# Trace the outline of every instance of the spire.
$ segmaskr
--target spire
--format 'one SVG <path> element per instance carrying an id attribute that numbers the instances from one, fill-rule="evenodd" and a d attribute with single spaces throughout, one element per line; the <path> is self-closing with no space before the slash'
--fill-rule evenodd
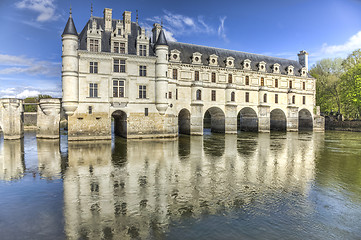
<path id="1" fill-rule="evenodd" d="M 164 33 L 163 28 L 162 28 L 159 34 L 157 41 L 155 45 L 164 45 L 168 46 L 168 44 Z"/>
<path id="2" fill-rule="evenodd" d="M 72 9 L 70 6 L 69 17 L 69 18 L 66 25 L 62 35 L 68 34 L 73 35 L 79 36 L 78 35 L 78 34 L 76 30 L 74 22 L 72 18 Z"/>
<path id="3" fill-rule="evenodd" d="M 138 10 L 136 10 L 136 23 L 138 23 Z"/>
<path id="4" fill-rule="evenodd" d="M 91 3 L 91 19 L 93 16 L 93 3 Z"/>

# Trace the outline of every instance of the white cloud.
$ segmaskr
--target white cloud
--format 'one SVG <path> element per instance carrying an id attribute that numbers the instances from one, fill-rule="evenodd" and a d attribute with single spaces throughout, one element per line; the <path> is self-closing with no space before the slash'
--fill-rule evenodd
<path id="1" fill-rule="evenodd" d="M 356 49 L 361 48 L 361 31 L 359 31 L 359 32 L 349 38 L 344 44 L 338 45 L 328 45 L 327 43 L 323 44 L 321 51 L 327 55 L 346 55 Z"/>
<path id="2" fill-rule="evenodd" d="M 172 41 L 175 42 L 178 41 L 174 38 L 173 34 L 174 35 L 173 33 L 165 29 L 163 29 L 164 31 L 165 36 L 168 41 Z"/>
<path id="3" fill-rule="evenodd" d="M 29 61 L 32 61 L 32 59 L 28 59 L 23 56 L 17 56 L 2 54 L 0 54 L 0 65 L 25 65 L 25 66 L 29 65 Z"/>
<path id="4" fill-rule="evenodd" d="M 61 90 L 55 89 L 40 89 L 29 87 L 18 87 L 16 88 L 9 88 L 2 90 L 0 90 L 0 98 L 18 98 L 23 99 L 29 97 L 34 97 L 39 95 L 40 94 L 53 96 L 51 97 L 61 97 Z"/>
<path id="5" fill-rule="evenodd" d="M 226 38 L 224 23 L 226 19 L 226 16 L 220 18 L 220 22 L 221 22 L 218 28 L 218 35 L 226 41 L 227 41 L 227 36 Z"/>
<path id="6" fill-rule="evenodd" d="M 53 21 L 58 19 L 59 17 L 60 16 L 56 14 L 56 7 L 54 3 L 54 0 L 20 0 L 22 1 L 16 3 L 15 6 L 20 9 L 27 9 L 35 12 L 39 14 L 36 20 L 39 22 Z"/>

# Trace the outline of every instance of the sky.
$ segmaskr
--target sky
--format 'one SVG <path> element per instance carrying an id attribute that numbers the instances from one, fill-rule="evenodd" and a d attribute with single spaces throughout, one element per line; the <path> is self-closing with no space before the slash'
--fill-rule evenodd
<path id="1" fill-rule="evenodd" d="M 131 1 L 107 0 L 0 0 L 0 98 L 9 97 L 24 98 L 41 94 L 48 94 L 54 97 L 61 97 L 61 36 L 69 15 L 69 8 L 72 7 L 73 18 L 78 32 L 82 30 L 90 17 L 91 2 L 93 6 L 93 15 L 102 17 L 104 8 L 113 8 L 113 19 L 122 19 L 122 13 L 127 10 L 132 12 L 132 21 L 136 21 L 136 9 L 139 13 L 139 22 L 149 33 L 154 22 L 163 23 L 168 41 L 169 40 L 228 49 L 296 60 L 298 51 L 305 50 L 309 53 L 309 66 L 324 58 L 347 57 L 352 51 L 361 48 L 361 0 L 285 0 L 231 1 L 227 0 L 219 1 L 204 0 L 160 1 L 135 0 Z"/>

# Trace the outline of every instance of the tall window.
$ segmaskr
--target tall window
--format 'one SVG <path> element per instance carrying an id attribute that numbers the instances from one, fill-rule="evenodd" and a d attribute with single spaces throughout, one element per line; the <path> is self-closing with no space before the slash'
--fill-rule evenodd
<path id="1" fill-rule="evenodd" d="M 292 104 L 295 104 L 295 95 L 293 95 L 292 98 Z"/>
<path id="2" fill-rule="evenodd" d="M 267 103 L 267 94 L 264 94 L 263 98 L 263 102 L 266 103 Z"/>
<path id="3" fill-rule="evenodd" d="M 173 69 L 173 79 L 177 80 L 178 73 L 177 69 Z"/>
<path id="4" fill-rule="evenodd" d="M 113 80 L 113 97 L 124 97 L 124 81 L 122 80 Z"/>
<path id="5" fill-rule="evenodd" d="M 146 97 L 146 86 L 144 85 L 139 85 L 139 98 L 141 98 L 145 99 Z"/>
<path id="6" fill-rule="evenodd" d="M 139 66 L 139 76 L 146 76 L 146 66 Z"/>
<path id="7" fill-rule="evenodd" d="M 197 81 L 199 81 L 199 71 L 195 71 L 195 76 L 194 80 Z"/>
<path id="8" fill-rule="evenodd" d="M 228 83 L 232 83 L 233 78 L 232 80 L 232 74 L 228 74 Z"/>
<path id="9" fill-rule="evenodd" d="M 98 84 L 96 83 L 90 83 L 89 86 L 89 97 L 94 98 L 98 97 Z"/>
<path id="10" fill-rule="evenodd" d="M 235 92 L 232 92 L 231 95 L 231 101 L 234 102 L 235 100 Z"/>
<path id="11" fill-rule="evenodd" d="M 202 95 L 201 90 L 198 89 L 196 92 L 196 100 L 202 100 Z"/>
<path id="12" fill-rule="evenodd" d="M 176 89 L 176 100 L 178 100 L 178 89 Z"/>
<path id="13" fill-rule="evenodd" d="M 216 101 L 216 90 L 212 90 L 211 93 L 211 101 Z"/>
<path id="14" fill-rule="evenodd" d="M 139 45 L 139 55 L 142 56 L 146 56 L 146 45 Z"/>
<path id="15" fill-rule="evenodd" d="M 212 72 L 211 77 L 211 82 L 215 83 L 216 81 L 216 73 L 214 72 Z"/>
<path id="16" fill-rule="evenodd" d="M 245 95 L 245 102 L 249 102 L 249 92 L 246 92 Z"/>
<path id="17" fill-rule="evenodd" d="M 261 86 L 264 86 L 264 79 L 265 78 L 261 77 Z"/>
<path id="18" fill-rule="evenodd" d="M 275 94 L 275 103 L 278 103 L 278 94 Z"/>
<path id="19" fill-rule="evenodd" d="M 119 43 L 119 53 L 124 54 L 125 54 L 125 43 Z"/>
<path id="20" fill-rule="evenodd" d="M 90 62 L 90 68 L 89 72 L 92 73 L 98 73 L 98 62 Z"/>
<path id="21" fill-rule="evenodd" d="M 306 96 L 303 96 L 303 104 L 306 104 Z"/>
<path id="22" fill-rule="evenodd" d="M 246 76 L 245 79 L 245 85 L 250 85 L 249 78 L 249 76 Z"/>
<path id="23" fill-rule="evenodd" d="M 114 59 L 114 63 L 113 68 L 115 73 L 116 72 L 125 73 L 125 60 L 119 59 Z"/>
<path id="24" fill-rule="evenodd" d="M 169 92 L 168 95 L 169 99 L 172 99 L 172 92 Z"/>
<path id="25" fill-rule="evenodd" d="M 278 88 L 278 79 L 275 79 L 275 87 Z"/>
<path id="26" fill-rule="evenodd" d="M 290 79 L 289 84 L 289 88 L 292 88 L 292 81 Z"/>
<path id="27" fill-rule="evenodd" d="M 305 82 L 301 83 L 303 84 L 303 89 L 304 91 L 306 87 L 305 86 Z"/>
<path id="28" fill-rule="evenodd" d="M 99 51 L 99 40 L 94 39 L 90 39 L 90 51 L 97 52 Z"/>
<path id="29" fill-rule="evenodd" d="M 113 52 L 115 53 L 119 53 L 119 42 L 114 42 L 113 47 Z"/>

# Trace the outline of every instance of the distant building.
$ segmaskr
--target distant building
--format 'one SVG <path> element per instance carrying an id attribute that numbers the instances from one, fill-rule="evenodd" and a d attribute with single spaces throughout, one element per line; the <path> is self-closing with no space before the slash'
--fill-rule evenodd
<path id="1" fill-rule="evenodd" d="M 129 138 L 168 137 L 178 136 L 178 132 L 186 134 L 202 135 L 204 119 L 208 120 L 213 132 L 237 133 L 237 128 L 265 132 L 272 130 L 298 131 L 299 127 L 323 130 L 323 119 L 315 113 L 315 79 L 308 74 L 308 53 L 302 50 L 298 55 L 299 61 L 278 58 L 242 52 L 175 42 L 168 42 L 161 25 L 154 23 L 151 40 L 137 22 L 131 22 L 131 12 L 125 11 L 122 20 L 112 18 L 112 9 L 105 8 L 103 17 L 91 17 L 81 32 L 77 33 L 71 14 L 62 35 L 63 50 L 62 63 L 63 108 L 68 118 L 69 140 L 94 139 L 106 139 L 111 137 L 111 116 L 115 124 L 114 130 L 116 134 Z"/>

